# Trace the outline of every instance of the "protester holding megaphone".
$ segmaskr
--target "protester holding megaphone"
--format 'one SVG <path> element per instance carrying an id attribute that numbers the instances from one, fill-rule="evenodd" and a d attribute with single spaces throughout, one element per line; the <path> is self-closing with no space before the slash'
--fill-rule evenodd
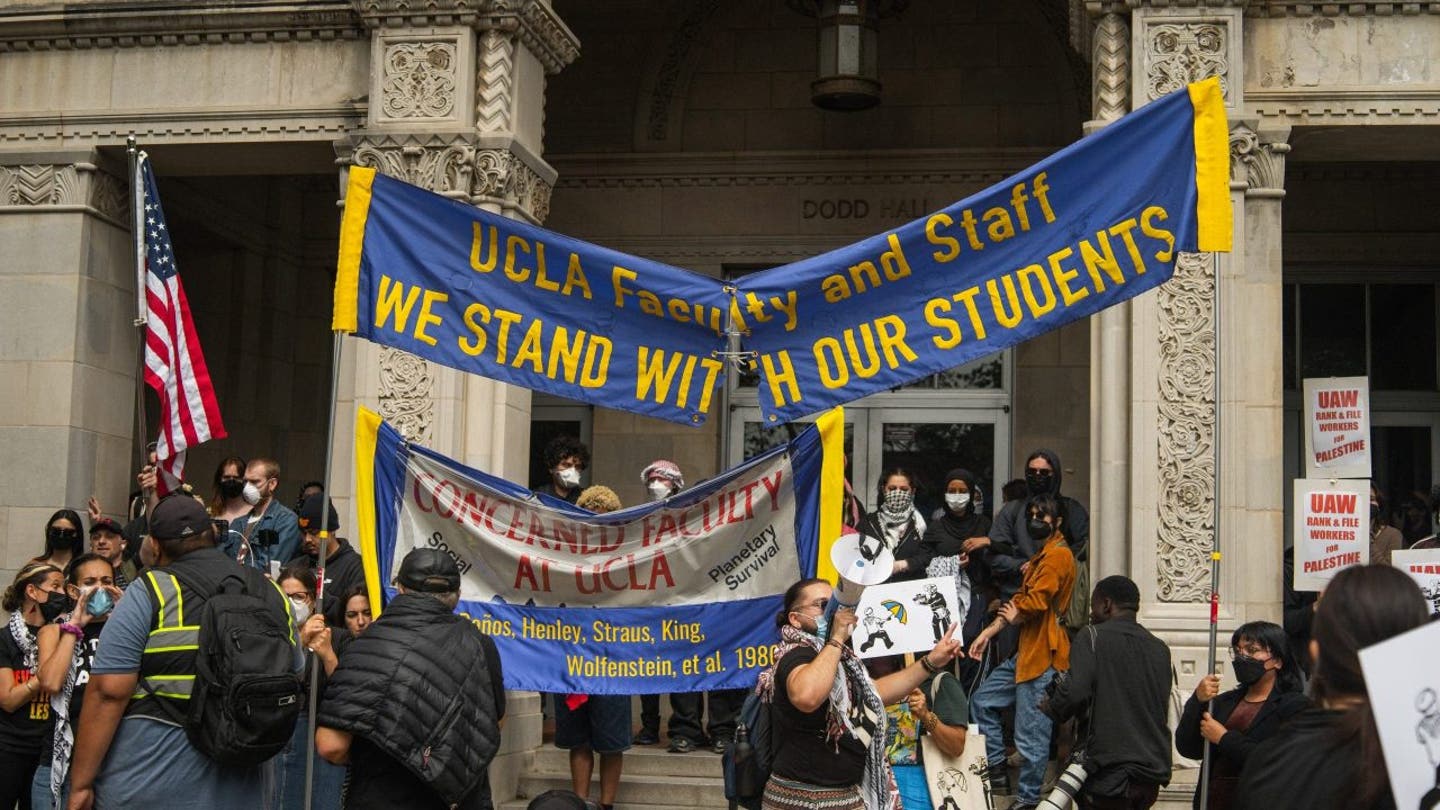
<path id="1" fill-rule="evenodd" d="M 833 587 L 823 579 L 806 579 L 791 585 L 784 597 L 784 607 L 777 618 L 781 639 L 775 651 L 776 667 L 761 674 L 758 688 L 763 699 L 773 705 L 772 726 L 774 758 L 763 801 L 765 807 L 819 807 L 842 810 L 892 806 L 897 789 L 887 760 L 883 720 L 885 705 L 903 700 L 930 675 L 947 666 L 959 651 L 953 624 L 932 650 L 907 667 L 873 681 L 847 643 L 857 621 L 854 610 L 842 607 L 827 618 Z"/>

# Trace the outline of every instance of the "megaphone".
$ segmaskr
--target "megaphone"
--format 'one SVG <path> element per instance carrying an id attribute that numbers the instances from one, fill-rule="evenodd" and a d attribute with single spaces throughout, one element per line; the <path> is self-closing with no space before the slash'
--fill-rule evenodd
<path id="1" fill-rule="evenodd" d="M 830 552 L 831 560 L 839 575 L 839 581 L 834 600 L 840 605 L 853 608 L 857 605 L 866 587 L 883 583 L 892 575 L 894 561 L 893 553 L 881 541 L 855 533 L 846 532 L 833 544 Z"/>

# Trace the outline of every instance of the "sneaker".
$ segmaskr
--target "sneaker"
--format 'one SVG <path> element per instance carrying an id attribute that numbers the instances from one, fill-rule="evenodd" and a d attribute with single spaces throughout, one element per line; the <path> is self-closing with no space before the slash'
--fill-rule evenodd
<path id="1" fill-rule="evenodd" d="M 729 747 L 731 740 L 723 737 L 715 737 L 713 741 L 711 749 L 716 755 L 723 755 Z"/>
<path id="2" fill-rule="evenodd" d="M 989 776 L 989 781 L 992 795 L 1013 795 L 1010 780 L 1008 774 L 998 773 L 992 771 Z"/>
<path id="3" fill-rule="evenodd" d="M 687 738 L 677 736 L 671 738 L 668 748 L 668 751 L 672 753 L 689 753 L 695 750 L 695 744 Z"/>
<path id="4" fill-rule="evenodd" d="M 633 737 L 633 744 L 646 746 L 659 744 L 660 739 L 657 731 L 643 727 L 642 730 Z"/>

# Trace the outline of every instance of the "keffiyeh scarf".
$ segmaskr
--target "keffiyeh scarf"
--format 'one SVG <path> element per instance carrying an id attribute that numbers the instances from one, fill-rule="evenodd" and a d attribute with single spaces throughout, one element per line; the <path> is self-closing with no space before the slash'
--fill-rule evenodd
<path id="1" fill-rule="evenodd" d="M 849 735 L 866 747 L 866 755 L 861 792 L 867 810 L 900 810 L 899 790 L 888 762 L 886 747 L 886 713 L 877 690 L 860 660 L 848 646 L 842 648 L 840 662 L 827 704 L 827 724 L 826 741 L 837 749 L 843 735 Z M 773 659 L 776 663 L 795 648 L 806 647 L 819 652 L 824 644 L 819 638 L 791 626 L 781 627 L 781 642 L 776 646 Z M 774 681 L 775 668 L 771 667 L 761 673 L 756 689 L 765 703 L 773 703 L 776 685 Z"/>
<path id="2" fill-rule="evenodd" d="M 52 766 L 50 784 L 53 806 L 59 806 L 61 791 L 68 773 L 74 741 L 74 732 L 69 716 L 70 704 L 78 673 L 83 667 L 87 643 L 83 636 L 74 643 L 70 666 L 62 689 L 51 697 L 51 711 L 54 718 Z M 59 622 L 71 621 L 71 613 L 60 617 Z"/>

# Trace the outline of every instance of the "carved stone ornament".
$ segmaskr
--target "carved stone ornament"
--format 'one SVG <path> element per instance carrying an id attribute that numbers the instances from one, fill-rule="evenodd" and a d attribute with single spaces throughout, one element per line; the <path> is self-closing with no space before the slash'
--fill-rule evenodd
<path id="1" fill-rule="evenodd" d="M 1093 38 L 1093 78 L 1092 115 L 1095 120 L 1109 121 L 1121 118 L 1130 110 L 1130 58 L 1131 42 L 1130 29 L 1124 17 L 1117 13 L 1105 13 L 1099 20 L 1095 28 Z"/>
<path id="2" fill-rule="evenodd" d="M 118 224 L 125 223 L 128 230 L 130 200 L 127 185 L 121 178 L 99 170 L 92 172 L 89 205 L 102 215 L 114 221 Z"/>
<path id="3" fill-rule="evenodd" d="M 1217 262 L 1212 254 L 1180 253 L 1172 280 L 1158 289 L 1159 318 L 1158 490 L 1160 494 L 1157 571 L 1160 600 L 1170 602 L 1200 602 L 1209 598 L 1209 559 L 1214 529 L 1215 410 L 1216 348 L 1214 313 Z"/>
<path id="4" fill-rule="evenodd" d="M 495 29 L 515 35 L 535 55 L 547 72 L 556 73 L 579 56 L 579 41 L 545 0 L 350 0 L 365 24 L 370 27 L 423 27 L 453 25 L 467 25 L 479 31 Z"/>
<path id="5" fill-rule="evenodd" d="M 1231 181 L 1246 183 L 1250 190 L 1282 190 L 1284 186 L 1285 156 L 1290 150 L 1290 145 L 1282 142 L 1263 142 L 1259 134 L 1243 124 L 1231 129 L 1229 142 L 1231 165 Z"/>
<path id="6" fill-rule="evenodd" d="M 483 134 L 506 132 L 511 130 L 511 107 L 515 65 L 513 37 L 497 29 L 490 29 L 481 34 L 476 87 L 476 128 Z"/>
<path id="7" fill-rule="evenodd" d="M 428 443 L 432 438 L 434 404 L 433 397 L 434 381 L 425 360 L 398 349 L 386 346 L 380 348 L 379 375 L 380 379 L 379 410 L 384 419 L 392 424 L 409 441 Z"/>
<path id="8" fill-rule="evenodd" d="M 1226 26 L 1216 23 L 1203 22 L 1199 23 L 1161 23 L 1148 27 L 1145 38 L 1147 91 L 1151 100 L 1180 89 L 1191 83 L 1215 76 L 1220 76 L 1222 92 L 1228 98 L 1229 53 Z"/>
<path id="9" fill-rule="evenodd" d="M 34 165 L 0 166 L 0 205 L 21 206 L 81 205 L 86 202 L 83 197 L 78 169 L 75 164 L 52 165 L 48 164 L 32 164 Z"/>
<path id="10" fill-rule="evenodd" d="M 469 196 L 474 148 L 464 140 L 447 140 L 439 137 L 424 140 L 408 138 L 401 140 L 386 137 L 378 140 L 363 140 L 354 150 L 351 161 L 356 165 L 374 168 L 384 174 L 447 196 L 465 198 Z"/>
<path id="11" fill-rule="evenodd" d="M 402 43 L 387 44 L 384 51 L 382 84 L 383 90 L 382 108 L 384 116 L 394 119 L 430 119 L 451 117 L 455 109 L 458 61 L 456 44 L 448 42 Z"/>

